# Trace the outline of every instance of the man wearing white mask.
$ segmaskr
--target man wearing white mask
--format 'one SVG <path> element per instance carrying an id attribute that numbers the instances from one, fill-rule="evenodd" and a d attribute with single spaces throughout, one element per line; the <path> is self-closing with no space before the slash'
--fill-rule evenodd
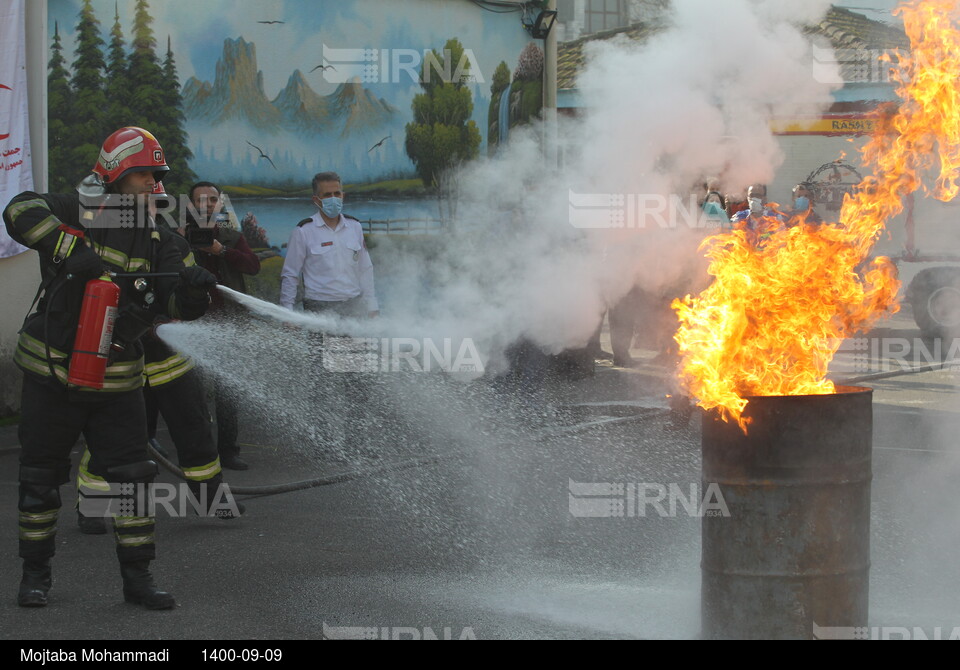
<path id="1" fill-rule="evenodd" d="M 375 318 L 380 314 L 375 294 L 373 265 L 364 242 L 362 227 L 359 221 L 342 213 L 344 195 L 340 176 L 333 172 L 321 172 L 312 179 L 313 202 L 319 210 L 311 217 L 300 221 L 291 235 L 281 276 L 280 304 L 291 310 L 295 305 L 300 277 L 304 285 L 303 307 L 306 312 L 332 312 L 342 317 Z M 352 458 L 365 449 L 363 439 L 368 429 L 368 408 L 369 388 L 363 374 L 369 354 L 365 349 L 356 357 L 351 338 L 333 333 L 311 333 L 313 370 L 310 374 L 311 397 L 317 408 L 316 425 L 311 428 L 311 440 L 323 444 L 334 456 Z"/>
<path id="2" fill-rule="evenodd" d="M 745 230 L 756 238 L 753 243 L 759 244 L 783 225 L 784 217 L 776 210 L 768 206 L 766 202 L 767 188 L 762 184 L 754 184 L 747 190 L 747 200 L 750 208 L 736 213 L 731 219 L 731 223 L 734 229 Z"/>
<path id="3" fill-rule="evenodd" d="M 321 172 L 312 179 L 313 201 L 319 210 L 311 217 L 300 221 L 291 235 L 281 276 L 280 304 L 292 310 L 295 303 L 299 281 L 303 277 L 304 289 L 303 304 L 305 311 L 319 312 L 331 310 L 343 316 L 361 317 L 365 315 L 371 318 L 378 316 L 379 308 L 374 289 L 373 265 L 365 245 L 360 222 L 342 213 L 344 196 L 340 177 L 335 172 Z"/>

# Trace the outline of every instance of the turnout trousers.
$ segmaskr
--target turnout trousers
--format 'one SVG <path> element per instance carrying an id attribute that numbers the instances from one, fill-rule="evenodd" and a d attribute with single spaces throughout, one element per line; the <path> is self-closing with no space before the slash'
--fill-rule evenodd
<path id="1" fill-rule="evenodd" d="M 157 471 L 155 463 L 148 459 L 146 448 L 147 435 L 143 396 L 140 389 L 122 392 L 80 391 L 58 387 L 40 381 L 28 374 L 24 375 L 19 432 L 21 448 L 19 486 L 19 556 L 31 560 L 47 560 L 55 554 L 55 538 L 61 501 L 59 487 L 69 480 L 70 451 L 82 435 L 96 463 L 92 472 L 99 480 L 103 499 L 149 486 Z M 123 563 L 155 559 L 154 518 L 139 511 L 119 504 L 113 518 L 118 560 Z"/>

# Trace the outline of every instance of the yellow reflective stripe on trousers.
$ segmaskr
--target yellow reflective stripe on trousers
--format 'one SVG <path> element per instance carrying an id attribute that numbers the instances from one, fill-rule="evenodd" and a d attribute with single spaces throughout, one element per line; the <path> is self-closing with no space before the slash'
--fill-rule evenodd
<path id="1" fill-rule="evenodd" d="M 46 529 L 36 530 L 31 530 L 23 527 L 19 527 L 19 539 L 31 541 L 43 540 L 55 536 L 56 532 L 56 524 Z"/>
<path id="2" fill-rule="evenodd" d="M 58 519 L 59 510 L 52 510 L 45 512 L 38 513 L 22 512 L 19 513 L 19 518 L 21 522 L 28 523 L 40 523 L 54 521 Z"/>
<path id="3" fill-rule="evenodd" d="M 148 516 L 142 517 L 116 516 L 114 519 L 114 523 L 117 528 L 125 528 L 149 525 L 155 523 L 155 517 Z"/>
<path id="4" fill-rule="evenodd" d="M 91 453 L 88 448 L 85 448 L 78 468 L 77 485 L 79 489 L 89 489 L 107 492 L 111 491 L 110 484 L 103 478 L 89 472 L 88 466 L 91 457 Z"/>
<path id="5" fill-rule="evenodd" d="M 122 535 L 116 535 L 116 544 L 123 546 L 140 546 L 146 544 L 151 544 L 155 542 L 155 537 L 152 533 L 148 535 L 130 535 L 126 536 Z"/>
<path id="6" fill-rule="evenodd" d="M 182 468 L 184 476 L 188 479 L 194 481 L 203 481 L 212 477 L 222 471 L 219 459 L 219 457 L 212 462 L 205 465 L 189 468 Z"/>

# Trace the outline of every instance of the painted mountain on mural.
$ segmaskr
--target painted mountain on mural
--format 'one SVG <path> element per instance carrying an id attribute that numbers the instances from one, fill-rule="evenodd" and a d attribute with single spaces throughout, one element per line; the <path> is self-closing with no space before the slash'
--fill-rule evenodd
<path id="1" fill-rule="evenodd" d="M 323 96 L 313 90 L 299 69 L 292 70 L 284 88 L 271 100 L 265 93 L 264 76 L 257 66 L 256 45 L 241 37 L 225 40 L 213 83 L 190 77 L 183 86 L 183 107 L 189 133 L 196 148 L 192 168 L 199 173 L 217 173 L 224 182 L 284 185 L 293 174 L 301 182 L 303 175 L 335 167 L 347 181 L 385 179 L 410 175 L 412 165 L 397 143 L 385 143 L 372 152 L 369 148 L 387 135 L 402 138 L 405 119 L 399 110 L 354 79 L 338 85 L 333 93 Z"/>

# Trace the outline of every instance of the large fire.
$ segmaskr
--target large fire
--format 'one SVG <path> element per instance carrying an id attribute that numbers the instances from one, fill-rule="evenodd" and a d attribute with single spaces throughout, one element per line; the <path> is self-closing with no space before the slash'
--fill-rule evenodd
<path id="1" fill-rule="evenodd" d="M 898 8 L 911 43 L 911 53 L 902 55 L 892 72 L 902 103 L 878 113 L 877 131 L 861 151 L 866 176 L 855 195 L 845 197 L 838 224 L 815 227 L 803 223 L 790 228 L 774 217 L 763 219 L 754 230 L 735 230 L 708 238 L 703 244 L 713 282 L 701 295 L 673 301 L 681 325 L 675 336 L 681 356 L 680 382 L 704 409 L 718 408 L 724 420 L 736 420 L 747 431 L 742 413 L 749 395 L 796 395 L 833 393 L 834 385 L 825 375 L 841 340 L 871 327 L 882 317 L 896 312 L 899 283 L 893 263 L 884 256 L 869 260 L 871 249 L 889 220 L 901 212 L 903 198 L 923 187 L 923 174 L 940 169 L 933 195 L 945 201 L 957 196 L 960 159 L 960 35 L 954 25 L 956 8 L 954 0 L 911 0 Z"/>

